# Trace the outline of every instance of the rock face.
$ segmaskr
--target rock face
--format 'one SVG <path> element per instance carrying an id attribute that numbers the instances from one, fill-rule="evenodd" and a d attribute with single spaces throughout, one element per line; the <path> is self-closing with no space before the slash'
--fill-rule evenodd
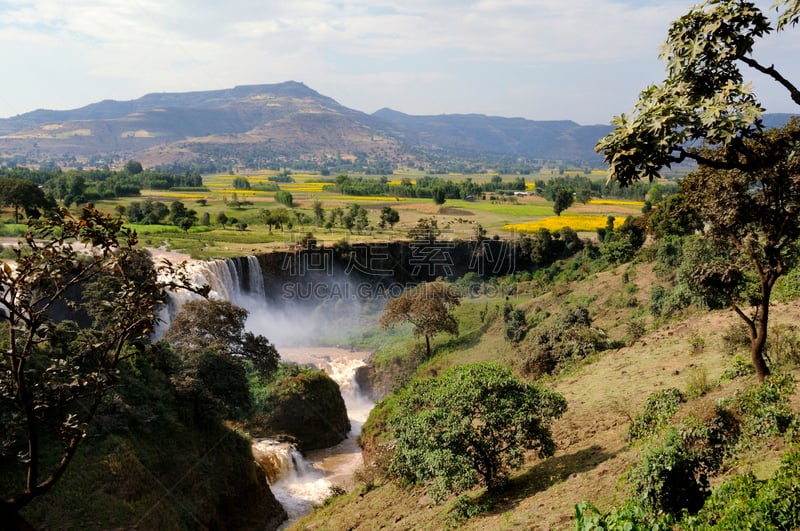
<path id="1" fill-rule="evenodd" d="M 210 528 L 216 527 L 220 529 L 259 529 L 276 530 L 287 517 L 286 511 L 274 496 L 268 485 L 266 477 L 261 468 L 254 464 L 251 472 L 248 477 L 243 477 L 241 482 L 237 489 L 228 496 L 222 497 L 218 506 L 218 517 Z"/>
<path id="2" fill-rule="evenodd" d="M 322 371 L 305 368 L 297 368 L 296 373 L 282 377 L 276 385 L 275 395 L 272 401 L 272 409 L 266 417 L 262 428 L 264 435 L 293 442 L 299 450 L 306 451 L 334 446 L 346 438 L 350 428 L 346 407 L 337 383 Z"/>

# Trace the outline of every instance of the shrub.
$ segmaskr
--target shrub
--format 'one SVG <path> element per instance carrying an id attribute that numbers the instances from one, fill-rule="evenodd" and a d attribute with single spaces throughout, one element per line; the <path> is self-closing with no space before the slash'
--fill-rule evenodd
<path id="1" fill-rule="evenodd" d="M 550 374 L 568 365 L 589 355 L 608 347 L 608 341 L 604 332 L 597 328 L 592 327 L 587 308 L 578 307 L 570 309 L 556 317 L 551 325 L 537 328 L 537 334 L 529 335 L 530 350 L 524 354 L 521 360 L 522 370 L 529 375 Z"/>
<path id="2" fill-rule="evenodd" d="M 728 326 L 722 336 L 723 344 L 727 353 L 731 355 L 734 355 L 745 347 L 749 347 L 751 343 L 747 326 L 739 320 Z"/>
<path id="3" fill-rule="evenodd" d="M 721 380 L 731 380 L 736 378 L 753 374 L 754 368 L 751 362 L 744 358 L 738 355 L 733 357 L 729 366 L 724 371 Z"/>
<path id="4" fill-rule="evenodd" d="M 740 475 L 728 480 L 717 488 L 697 516 L 685 519 L 683 529 L 756 529 L 761 530 L 798 529 L 800 523 L 800 452 L 794 451 L 785 455 L 778 470 L 767 481 L 758 481 L 752 473 Z"/>
<path id="5" fill-rule="evenodd" d="M 775 373 L 762 383 L 754 385 L 740 395 L 735 404 L 742 416 L 742 425 L 744 434 L 751 440 L 757 440 L 767 436 L 784 434 L 793 423 L 794 418 L 789 400 L 790 395 L 794 392 L 795 383 L 793 377 L 789 374 Z"/>
<path id="6" fill-rule="evenodd" d="M 694 513 L 701 508 L 705 499 L 710 494 L 708 476 L 711 469 L 703 453 L 695 452 L 676 428 L 669 428 L 660 444 L 650 448 L 645 452 L 641 463 L 633 469 L 630 476 L 631 486 L 637 500 L 646 511 L 653 513 L 662 512 L 678 516 L 684 509 Z"/>
<path id="7" fill-rule="evenodd" d="M 766 350 L 768 357 L 774 365 L 779 365 L 797 364 L 800 360 L 800 336 L 797 331 L 797 327 L 793 325 L 778 324 L 771 327 L 769 332 L 766 346 Z"/>
<path id="8" fill-rule="evenodd" d="M 704 395 L 710 391 L 713 387 L 713 385 L 709 380 L 707 370 L 703 367 L 695 367 L 688 371 L 686 394 L 688 398 L 696 398 Z"/>
<path id="9" fill-rule="evenodd" d="M 504 306 L 503 315 L 505 336 L 508 341 L 515 344 L 523 340 L 529 329 L 524 310 L 520 309 L 515 309 L 509 302 Z"/>
<path id="10" fill-rule="evenodd" d="M 274 196 L 276 202 L 280 203 L 290 208 L 294 207 L 293 206 L 293 197 L 291 193 L 284 190 L 277 191 Z"/>
<path id="11" fill-rule="evenodd" d="M 626 342 L 628 345 L 632 344 L 646 333 L 646 327 L 642 319 L 631 319 L 626 323 L 625 328 L 626 331 L 625 336 Z"/>
<path id="12" fill-rule="evenodd" d="M 497 364 L 486 363 L 458 366 L 450 369 L 437 378 L 416 381 L 401 393 L 389 424 L 396 439 L 396 449 L 389 468 L 395 476 L 409 482 L 430 484 L 430 496 L 439 501 L 449 494 L 462 492 L 481 482 L 491 491 L 506 483 L 510 470 L 520 467 L 524 463 L 525 450 L 536 450 L 540 457 L 552 456 L 555 448 L 550 429 L 552 420 L 561 416 L 566 409 L 566 399 L 547 388 L 521 382 L 514 377 L 510 370 Z"/>
<path id="13" fill-rule="evenodd" d="M 634 501 L 629 499 L 622 507 L 602 513 L 593 505 L 583 502 L 575 506 L 575 530 L 580 531 L 627 530 L 634 531 L 673 531 L 676 520 L 670 515 L 666 514 L 656 515 L 650 514 Z"/>
<path id="14" fill-rule="evenodd" d="M 678 410 L 683 399 L 681 392 L 676 388 L 673 387 L 654 392 L 647 399 L 643 411 L 633 421 L 630 426 L 628 435 L 631 440 L 636 440 L 653 435 L 661 429 L 674 415 Z"/>

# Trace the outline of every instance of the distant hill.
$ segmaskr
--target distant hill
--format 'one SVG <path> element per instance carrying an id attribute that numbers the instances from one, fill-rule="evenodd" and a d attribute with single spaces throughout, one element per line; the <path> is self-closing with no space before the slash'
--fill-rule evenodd
<path id="1" fill-rule="evenodd" d="M 153 93 L 131 101 L 106 100 L 77 109 L 62 111 L 38 110 L 0 121 L 0 163 L 55 163 L 60 165 L 118 163 L 134 158 L 148 166 L 179 164 L 221 168 L 239 166 L 254 168 L 287 165 L 295 167 L 332 168 L 347 166 L 357 169 L 377 168 L 380 173 L 400 164 L 412 164 L 432 170 L 482 163 L 499 167 L 535 165 L 537 160 L 600 164 L 601 158 L 593 151 L 597 140 L 612 129 L 607 125 L 583 126 L 571 121 L 538 121 L 471 114 L 464 115 L 412 116 L 386 108 L 371 115 L 350 109 L 296 81 L 274 84 L 239 86 L 230 89 L 179 93 Z"/>
<path id="2" fill-rule="evenodd" d="M 464 153 L 488 153 L 510 155 L 535 159 L 585 161 L 600 160 L 594 149 L 597 140 L 609 132 L 612 127 L 605 125 L 583 126 L 571 121 L 534 121 L 521 118 L 507 118 L 473 114 L 462 115 L 414 116 L 387 109 L 381 109 L 372 115 L 393 125 L 397 134 L 408 144 L 416 147 L 441 149 Z"/>

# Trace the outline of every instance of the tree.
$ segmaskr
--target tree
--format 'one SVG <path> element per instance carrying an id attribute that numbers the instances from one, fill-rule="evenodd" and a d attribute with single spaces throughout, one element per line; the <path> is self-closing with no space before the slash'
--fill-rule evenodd
<path id="1" fill-rule="evenodd" d="M 698 213 L 705 224 L 705 234 L 719 254 L 746 258 L 746 263 L 739 260 L 725 260 L 722 270 L 700 264 L 691 277 L 692 282 L 709 287 L 720 293 L 748 328 L 751 344 L 751 360 L 761 381 L 770 373 L 763 354 L 766 342 L 771 293 L 776 281 L 798 263 L 800 231 L 800 121 L 794 118 L 786 127 L 767 131 L 757 137 L 744 141 L 744 147 L 764 162 L 762 168 L 745 171 L 737 169 L 726 170 L 703 166 L 688 176 L 682 184 L 689 208 Z M 744 283 L 749 272 L 756 275 L 756 290 L 746 290 Z M 748 314 L 743 310 L 748 303 L 753 308 Z M 704 153 L 709 159 L 722 153 Z"/>
<path id="2" fill-rule="evenodd" d="M 553 209 L 556 215 L 559 216 L 561 212 L 569 208 L 574 203 L 574 195 L 571 189 L 559 186 L 553 191 Z"/>
<path id="3" fill-rule="evenodd" d="M 0 270 L 0 318 L 6 325 L 0 337 L 5 351 L 0 364 L 0 416 L 3 426 L 0 449 L 4 465 L 20 469 L 21 481 L 17 486 L 4 485 L 0 507 L 0 520 L 15 526 L 24 525 L 17 513 L 34 499 L 46 493 L 57 483 L 69 466 L 87 432 L 106 393 L 115 384 L 119 364 L 143 349 L 157 321 L 156 306 L 166 301 L 165 284 L 159 280 L 151 260 L 138 252 L 136 235 L 124 228 L 121 219 L 85 207 L 77 220 L 65 210 L 56 212 L 30 229 L 17 251 L 15 269 L 6 264 Z M 103 296 L 93 296 L 89 285 L 102 281 L 106 287 L 94 290 Z M 68 317 L 56 321 L 55 314 Z"/>
<path id="4" fill-rule="evenodd" d="M 442 186 L 435 186 L 431 191 L 431 196 L 433 200 L 436 205 L 443 205 L 446 201 L 446 189 Z"/>
<path id="5" fill-rule="evenodd" d="M 420 218 L 417 220 L 417 224 L 408 231 L 408 235 L 411 240 L 418 243 L 425 242 L 432 245 L 434 244 L 438 236 L 440 236 L 442 231 L 438 226 L 438 220 L 434 217 L 430 217 L 428 218 Z"/>
<path id="6" fill-rule="evenodd" d="M 381 209 L 380 216 L 380 220 L 379 224 L 381 228 L 386 228 L 384 227 L 388 224 L 392 230 L 394 226 L 399 220 L 400 218 L 398 211 L 391 207 L 385 206 Z"/>
<path id="7" fill-rule="evenodd" d="M 133 160 L 129 160 L 124 166 L 124 170 L 127 174 L 132 175 L 137 175 L 143 172 L 144 170 L 141 162 Z"/>
<path id="8" fill-rule="evenodd" d="M 710 233 L 719 250 L 737 249 L 748 258 L 758 279 L 759 289 L 750 316 L 742 311 L 733 294 L 740 273 L 697 270 L 695 281 L 715 284 L 727 291 L 731 306 L 750 328 L 752 360 L 760 381 L 770 373 L 762 355 L 766 337 L 770 293 L 774 283 L 796 259 L 794 251 L 797 240 L 797 147 L 800 140 L 800 129 L 795 122 L 777 132 L 765 131 L 761 119 L 763 108 L 749 86 L 743 83 L 742 65 L 769 77 L 786 91 L 793 102 L 800 105 L 800 90 L 772 66 L 766 67 L 753 55 L 756 42 L 770 34 L 796 25 L 800 16 L 800 0 L 778 0 L 775 5 L 778 15 L 776 27 L 754 4 L 740 0 L 710 0 L 695 8 L 672 24 L 662 56 L 667 61 L 667 78 L 659 85 L 651 86 L 642 92 L 631 116 L 614 117 L 615 129 L 597 144 L 609 165 L 609 177 L 624 186 L 645 177 L 655 179 L 663 167 L 689 159 L 697 161 L 699 169 L 684 189 L 685 200 L 696 207 L 698 217 L 711 222 Z M 785 218 L 785 209 L 794 213 Z"/>
<path id="9" fill-rule="evenodd" d="M 249 360 L 262 378 L 270 379 L 278 367 L 279 354 L 274 346 L 263 336 L 244 331 L 248 311 L 229 302 L 209 299 L 200 299 L 186 302 L 171 324 L 169 329 L 165 335 L 165 339 L 177 347 L 185 351 L 199 351 L 210 350 L 226 354 L 233 358 Z"/>
<path id="10" fill-rule="evenodd" d="M 585 205 L 591 200 L 593 193 L 590 188 L 580 188 L 576 193 L 576 199 L 580 202 Z"/>
<path id="11" fill-rule="evenodd" d="M 249 181 L 246 177 L 238 176 L 233 179 L 232 186 L 233 184 L 234 189 L 241 190 L 251 190 L 251 185 Z"/>
<path id="12" fill-rule="evenodd" d="M 417 380 L 400 393 L 389 423 L 396 440 L 395 452 L 390 463 L 390 470 L 399 477 L 414 483 L 430 482 L 432 497 L 438 501 L 453 492 L 462 492 L 482 482 L 491 492 L 506 483 L 510 470 L 518 468 L 523 464 L 526 450 L 537 450 L 539 457 L 551 456 L 555 449 L 550 430 L 552 420 L 560 417 L 567 408 L 566 400 L 559 394 L 544 387 L 521 382 L 514 377 L 510 370 L 497 364 L 486 363 L 458 366 L 450 369 L 437 378 Z"/>
<path id="13" fill-rule="evenodd" d="M 315 200 L 312 205 L 312 208 L 314 216 L 314 221 L 318 227 L 323 225 L 325 220 L 325 213 L 322 201 Z"/>
<path id="14" fill-rule="evenodd" d="M 438 333 L 446 332 L 455 336 L 458 332 L 458 322 L 452 314 L 452 309 L 460 304 L 460 298 L 453 288 L 444 283 L 438 282 L 420 284 L 413 288 L 407 289 L 402 295 L 389 301 L 380 320 L 381 324 L 384 328 L 390 328 L 399 323 L 406 322 L 413 324 L 415 334 L 425 338 L 426 350 L 426 356 L 430 358 L 431 352 L 430 339 Z"/>
<path id="15" fill-rule="evenodd" d="M 616 129 L 599 141 L 596 150 L 602 151 L 609 166 L 609 177 L 624 186 L 645 177 L 652 179 L 657 178 L 661 169 L 689 158 L 714 168 L 747 170 L 761 163 L 749 156 L 743 140 L 763 134 L 762 107 L 748 85 L 744 84 L 741 66 L 746 66 L 772 79 L 788 92 L 793 102 L 800 105 L 800 91 L 772 66 L 766 67 L 754 58 L 754 46 L 758 40 L 797 23 L 800 6 L 799 0 L 779 0 L 774 4 L 778 11 L 777 26 L 773 28 L 768 18 L 752 3 L 740 0 L 710 0 L 694 8 L 671 25 L 661 58 L 667 61 L 667 77 L 660 85 L 652 85 L 643 91 L 631 115 L 615 116 L 612 122 Z M 698 142 L 717 147 L 722 152 L 710 159 L 700 150 L 693 148 Z"/>
<path id="16" fill-rule="evenodd" d="M 221 210 L 216 216 L 216 222 L 221 225 L 224 229 L 229 220 L 227 215 L 223 212 Z"/>
<path id="17" fill-rule="evenodd" d="M 547 228 L 542 227 L 530 237 L 531 244 L 530 245 L 531 251 L 530 255 L 532 263 L 539 267 L 547 266 L 554 261 L 553 244 L 553 240 L 552 235 Z"/>
<path id="18" fill-rule="evenodd" d="M 276 192 L 274 196 L 276 202 L 280 203 L 290 208 L 294 207 L 293 202 L 293 197 L 291 193 L 287 191 L 279 190 L 281 191 Z"/>
<path id="19" fill-rule="evenodd" d="M 197 221 L 197 214 L 195 210 L 186 208 L 184 204 L 180 201 L 173 201 L 170 206 L 170 215 L 173 225 L 180 227 L 184 232 L 188 233 L 188 231 Z"/>
<path id="20" fill-rule="evenodd" d="M 38 185 L 31 181 L 26 179 L 6 178 L 0 178 L 0 205 L 5 206 L 12 206 L 14 209 L 14 222 L 19 223 L 19 210 L 23 209 L 28 217 L 38 218 L 41 214 L 40 209 L 43 210 L 54 207 L 53 201 L 46 196 L 43 191 Z"/>

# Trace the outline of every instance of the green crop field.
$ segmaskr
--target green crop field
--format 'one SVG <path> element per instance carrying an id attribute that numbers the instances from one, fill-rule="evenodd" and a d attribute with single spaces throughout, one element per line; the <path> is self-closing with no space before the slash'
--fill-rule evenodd
<path id="1" fill-rule="evenodd" d="M 330 244 L 339 240 L 358 241 L 384 241 L 408 237 L 408 231 L 422 218 L 435 217 L 444 237 L 467 239 L 473 236 L 478 225 L 484 228 L 489 236 L 518 237 L 516 233 L 539 229 L 535 222 L 554 216 L 552 204 L 540 197 L 491 194 L 478 194 L 475 200 L 448 199 L 443 205 L 437 205 L 429 198 L 415 198 L 374 195 L 344 195 L 334 191 L 333 178 L 313 173 L 291 173 L 292 183 L 275 183 L 268 179 L 277 175 L 274 170 L 237 174 L 219 174 L 204 176 L 202 189 L 162 190 L 142 190 L 141 196 L 98 201 L 98 208 L 112 212 L 126 212 L 132 203 L 149 200 L 163 202 L 167 207 L 177 200 L 196 212 L 198 221 L 187 233 L 173 225 L 132 225 L 146 245 L 185 252 L 197 258 L 219 257 L 259 252 L 272 248 L 287 248 L 298 245 L 310 232 L 321 244 Z M 593 201 L 586 205 L 576 203 L 563 214 L 580 216 L 584 226 L 604 226 L 607 216 L 612 215 L 620 219 L 641 212 L 642 203 L 626 201 Z M 346 210 L 353 204 L 361 205 L 368 213 L 368 227 L 360 232 L 351 232 L 337 225 L 329 228 L 314 222 L 314 205 L 317 201 L 321 203 L 327 220 L 335 208 Z M 276 186 L 279 190 L 291 193 L 293 198 L 292 221 L 271 231 L 263 222 L 262 211 L 286 207 L 275 200 L 276 192 L 263 189 Z M 379 228 L 380 212 L 386 206 L 398 211 L 400 219 L 392 230 Z M 489 174 L 448 174 L 441 178 L 458 182 L 468 178 L 476 182 L 488 182 L 493 176 Z M 423 172 L 409 172 L 392 174 L 389 184 L 397 184 L 404 178 L 413 180 L 424 177 Z M 524 176 L 530 191 L 534 180 L 547 179 L 560 175 L 555 170 Z M 234 180 L 243 177 L 248 180 L 251 189 L 234 189 Z M 223 212 L 229 221 L 224 227 L 216 219 Z M 589 176 L 600 180 L 605 175 L 598 172 Z M 507 182 L 520 176 L 502 176 Z M 209 225 L 200 224 L 206 214 Z"/>

